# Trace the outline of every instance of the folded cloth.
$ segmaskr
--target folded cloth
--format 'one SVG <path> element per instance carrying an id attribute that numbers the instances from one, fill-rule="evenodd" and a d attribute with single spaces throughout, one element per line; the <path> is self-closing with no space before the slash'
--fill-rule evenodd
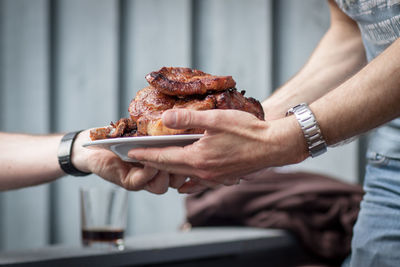
<path id="1" fill-rule="evenodd" d="M 238 186 L 221 187 L 190 195 L 186 199 L 187 220 L 193 227 L 200 226 L 230 226 L 237 225 L 267 228 L 284 229 L 293 233 L 299 240 L 306 250 L 322 259 L 339 262 L 349 254 L 353 227 L 359 211 L 359 205 L 363 195 L 362 186 L 345 183 L 333 178 L 322 175 L 304 172 L 278 172 L 274 170 L 265 170 L 255 180 L 242 181 Z"/>

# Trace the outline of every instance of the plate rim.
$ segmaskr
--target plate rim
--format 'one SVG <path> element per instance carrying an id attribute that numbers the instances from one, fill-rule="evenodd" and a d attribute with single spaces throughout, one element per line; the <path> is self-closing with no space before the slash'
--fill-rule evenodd
<path id="1" fill-rule="evenodd" d="M 125 143 L 132 143 L 148 141 L 162 141 L 175 140 L 179 141 L 180 140 L 184 140 L 199 139 L 205 135 L 203 134 L 181 134 L 177 135 L 170 135 L 148 136 L 126 137 L 111 138 L 89 141 L 82 144 L 83 148 L 84 147 L 103 145 L 109 145 Z"/>

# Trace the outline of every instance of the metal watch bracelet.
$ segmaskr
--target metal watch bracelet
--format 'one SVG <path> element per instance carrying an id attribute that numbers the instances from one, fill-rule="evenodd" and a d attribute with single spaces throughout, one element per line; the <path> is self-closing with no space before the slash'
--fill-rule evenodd
<path id="1" fill-rule="evenodd" d="M 323 137 L 319 126 L 313 113 L 310 109 L 306 103 L 302 103 L 292 108 L 287 111 L 286 116 L 291 115 L 289 114 L 294 114 L 301 128 L 307 143 L 310 156 L 314 158 L 326 152 L 327 150 L 327 146 L 325 141 Z"/>

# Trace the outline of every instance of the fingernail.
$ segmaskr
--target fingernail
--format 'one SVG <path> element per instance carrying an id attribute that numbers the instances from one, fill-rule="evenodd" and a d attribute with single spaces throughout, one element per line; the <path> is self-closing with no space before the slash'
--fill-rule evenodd
<path id="1" fill-rule="evenodd" d="M 162 116 L 163 123 L 167 126 L 174 127 L 176 126 L 177 122 L 177 116 L 175 111 L 170 111 L 172 110 L 165 112 L 164 112 Z"/>

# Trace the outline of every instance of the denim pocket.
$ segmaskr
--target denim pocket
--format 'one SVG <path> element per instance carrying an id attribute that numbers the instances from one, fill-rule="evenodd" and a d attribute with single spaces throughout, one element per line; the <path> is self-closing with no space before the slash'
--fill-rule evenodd
<path id="1" fill-rule="evenodd" d="M 385 156 L 375 152 L 369 152 L 371 151 L 367 152 L 367 156 L 366 156 L 368 164 L 375 166 L 387 166 L 389 162 L 389 158 L 388 158 Z"/>

